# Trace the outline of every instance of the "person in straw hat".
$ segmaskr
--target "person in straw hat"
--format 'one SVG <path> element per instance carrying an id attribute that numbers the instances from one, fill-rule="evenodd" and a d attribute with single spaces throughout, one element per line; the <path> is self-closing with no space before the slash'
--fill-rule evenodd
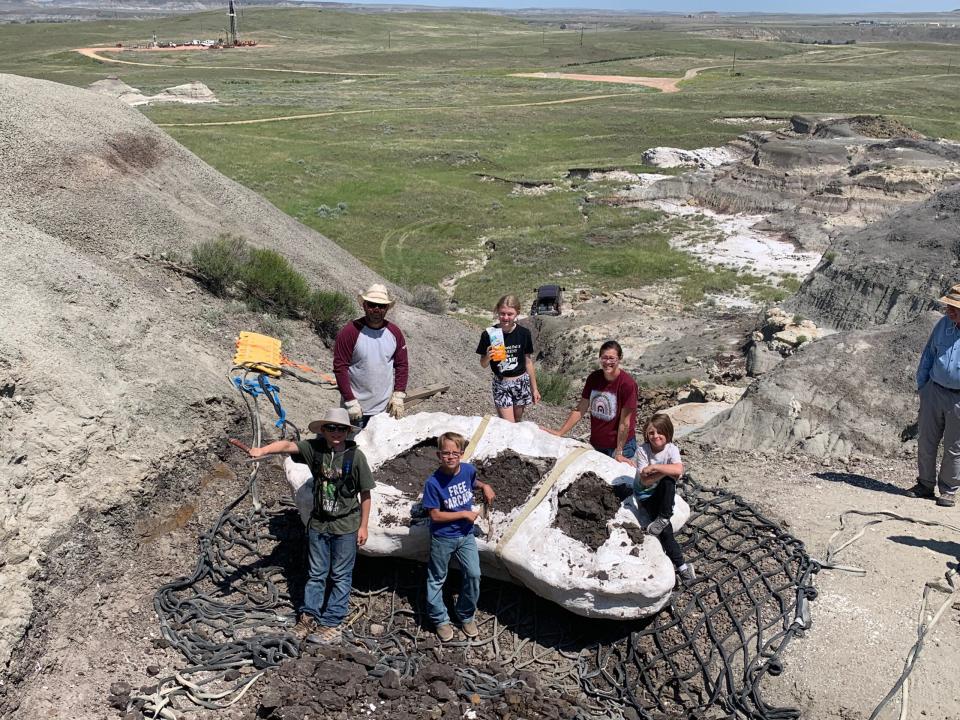
<path id="1" fill-rule="evenodd" d="M 364 317 L 351 321 L 337 335 L 334 348 L 333 369 L 344 407 L 355 425 L 363 428 L 372 416 L 387 411 L 394 418 L 402 418 L 408 374 L 408 362 L 405 338 L 398 326 L 386 320 L 385 316 L 394 303 L 384 285 L 375 283 L 357 297 L 364 311 Z"/>
<path id="2" fill-rule="evenodd" d="M 289 454 L 297 456 L 296 460 L 309 466 L 314 479 L 313 507 L 308 527 L 308 578 L 293 634 L 302 642 L 309 637 L 310 641 L 325 644 L 339 643 L 342 638 L 341 625 L 347 613 L 357 548 L 367 542 L 372 489 L 376 486 L 364 453 L 347 437 L 360 429 L 352 424 L 345 408 L 329 408 L 322 418 L 311 422 L 307 428 L 318 436 L 306 441 L 277 440 L 259 448 L 245 448 L 253 459 L 274 454 Z"/>
<path id="3" fill-rule="evenodd" d="M 922 353 L 917 372 L 917 383 L 920 397 L 918 455 L 918 476 L 916 485 L 907 491 L 907 495 L 918 498 L 934 498 L 939 487 L 938 506 L 953 507 L 960 482 L 960 284 L 953 286 L 939 301 L 943 307 L 944 317 L 937 322 Z M 936 471 L 938 450 L 941 440 L 945 449 L 938 476 Z"/>

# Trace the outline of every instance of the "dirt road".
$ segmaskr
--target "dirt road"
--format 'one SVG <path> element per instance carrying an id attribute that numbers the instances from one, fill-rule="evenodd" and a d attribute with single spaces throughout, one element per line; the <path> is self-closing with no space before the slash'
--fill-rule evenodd
<path id="1" fill-rule="evenodd" d="M 680 91 L 679 83 L 693 78 L 699 73 L 717 66 L 688 69 L 681 78 L 650 77 L 614 75 L 597 75 L 547 72 L 527 73 L 516 73 L 509 76 L 514 77 L 573 80 L 593 82 L 640 85 L 657 89 L 667 93 L 674 93 Z"/>

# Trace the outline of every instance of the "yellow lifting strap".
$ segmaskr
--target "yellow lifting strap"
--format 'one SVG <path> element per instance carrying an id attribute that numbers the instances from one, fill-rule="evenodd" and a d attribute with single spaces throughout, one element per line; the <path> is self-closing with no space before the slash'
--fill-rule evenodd
<path id="1" fill-rule="evenodd" d="M 279 377 L 281 373 L 281 340 L 252 332 L 242 331 L 236 341 L 236 353 L 233 360 L 234 366 L 240 366 L 261 372 L 272 377 Z"/>

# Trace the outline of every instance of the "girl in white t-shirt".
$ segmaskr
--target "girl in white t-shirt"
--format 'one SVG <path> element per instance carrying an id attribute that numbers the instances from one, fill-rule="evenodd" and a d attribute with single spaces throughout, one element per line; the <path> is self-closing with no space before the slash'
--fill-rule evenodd
<path id="1" fill-rule="evenodd" d="M 643 434 L 646 441 L 637 451 L 634 458 L 637 469 L 633 487 L 633 495 L 638 507 L 643 507 L 653 519 L 646 527 L 647 532 L 659 539 L 665 552 L 673 563 L 680 578 L 687 584 L 696 579 L 693 565 L 684 561 L 681 549 L 674 536 L 670 519 L 673 512 L 676 489 L 676 482 L 683 473 L 683 466 L 678 447 L 672 443 L 674 429 L 670 417 L 665 414 L 656 414 L 644 425 Z"/>

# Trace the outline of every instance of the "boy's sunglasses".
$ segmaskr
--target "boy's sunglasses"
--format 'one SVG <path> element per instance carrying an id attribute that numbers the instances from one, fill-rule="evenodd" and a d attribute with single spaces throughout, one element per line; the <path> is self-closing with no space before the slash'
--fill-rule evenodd
<path id="1" fill-rule="evenodd" d="M 324 424 L 320 426 L 322 430 L 328 432 L 343 432 L 345 433 L 349 431 L 349 428 L 341 425 L 333 424 Z"/>
<path id="2" fill-rule="evenodd" d="M 374 302 L 364 301 L 368 308 L 375 309 L 385 309 L 389 307 L 389 304 L 373 303 Z"/>
<path id="3" fill-rule="evenodd" d="M 443 457 L 460 457 L 463 453 L 459 451 L 438 451 L 438 456 Z"/>

